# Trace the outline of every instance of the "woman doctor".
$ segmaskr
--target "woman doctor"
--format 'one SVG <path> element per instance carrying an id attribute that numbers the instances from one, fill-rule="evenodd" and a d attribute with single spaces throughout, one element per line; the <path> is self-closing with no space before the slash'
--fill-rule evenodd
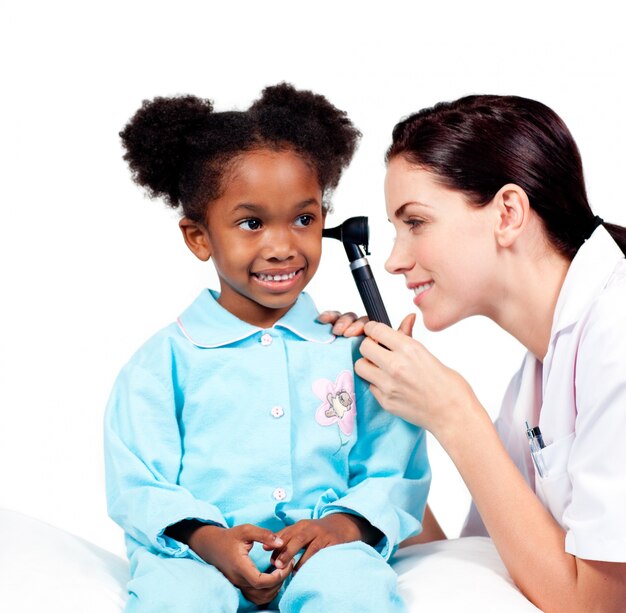
<path id="1" fill-rule="evenodd" d="M 403 276 L 428 330 L 439 331 L 473 314 L 489 317 L 529 349 L 521 368 L 509 385 L 495 428 L 467 382 L 410 337 L 415 316 L 408 315 L 397 332 L 381 323 L 367 322 L 357 373 L 370 382 L 374 395 L 387 410 L 429 430 L 454 461 L 474 500 L 463 534 L 490 534 L 516 585 L 543 611 L 626 611 L 626 260 L 626 229 L 602 222 L 588 206 L 579 152 L 565 124 L 551 109 L 536 101 L 510 96 L 471 96 L 420 111 L 397 124 L 387 156 L 385 191 L 388 217 L 395 227 L 396 241 L 385 268 Z M 361 332 L 363 323 L 349 314 L 335 322 L 335 333 Z M 422 540 L 446 538 L 428 508 Z M 338 316 L 329 312 L 327 322 Z"/>

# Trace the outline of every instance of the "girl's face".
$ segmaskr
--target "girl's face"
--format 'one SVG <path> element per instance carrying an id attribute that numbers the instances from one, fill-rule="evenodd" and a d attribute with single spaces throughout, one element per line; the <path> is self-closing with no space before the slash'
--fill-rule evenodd
<path id="1" fill-rule="evenodd" d="M 414 292 L 414 303 L 421 310 L 425 326 L 430 330 L 441 330 L 466 317 L 478 314 L 490 316 L 494 294 L 496 245 L 493 233 L 495 219 L 493 206 L 478 207 L 469 205 L 463 194 L 442 185 L 435 175 L 406 161 L 402 156 L 395 156 L 388 164 L 385 185 L 387 213 L 396 230 L 396 240 L 385 269 L 394 274 L 404 274 L 408 288 Z"/>
<path id="2" fill-rule="evenodd" d="M 322 193 L 315 171 L 293 151 L 276 151 L 263 149 L 240 155 L 225 176 L 225 188 L 221 196 L 209 205 L 206 218 L 206 234 L 210 252 L 220 280 L 221 292 L 218 302 L 238 318 L 261 327 L 270 327 L 287 312 L 316 272 L 321 255 L 321 243 L 325 212 L 322 207 Z"/>

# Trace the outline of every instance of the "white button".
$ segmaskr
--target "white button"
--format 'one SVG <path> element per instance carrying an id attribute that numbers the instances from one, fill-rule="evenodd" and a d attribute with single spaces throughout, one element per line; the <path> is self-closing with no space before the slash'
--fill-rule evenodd
<path id="1" fill-rule="evenodd" d="M 275 418 L 279 418 L 283 416 L 284 415 L 284 411 L 282 407 L 280 406 L 273 406 L 271 410 L 271 415 Z"/>
<path id="2" fill-rule="evenodd" d="M 285 489 L 281 488 L 277 488 L 273 491 L 272 495 L 276 500 L 281 501 L 279 500 L 284 500 L 286 497 L 286 493 Z"/>
<path id="3" fill-rule="evenodd" d="M 261 345 L 266 346 L 270 345 L 273 341 L 271 335 L 266 333 L 262 335 L 261 340 Z"/>

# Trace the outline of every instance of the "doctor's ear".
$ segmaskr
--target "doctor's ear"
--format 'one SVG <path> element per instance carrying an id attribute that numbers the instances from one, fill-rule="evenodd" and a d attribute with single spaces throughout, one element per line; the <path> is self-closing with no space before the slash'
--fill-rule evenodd
<path id="1" fill-rule="evenodd" d="M 188 247 L 197 258 L 203 261 L 208 261 L 212 253 L 212 249 L 207 229 L 204 225 L 194 221 L 184 216 L 179 222 L 179 226 L 183 235 L 184 241 Z"/>
<path id="2" fill-rule="evenodd" d="M 510 247 L 524 230 L 528 223 L 530 215 L 530 206 L 528 197 L 526 193 L 522 188 L 515 184 L 506 184 L 497 192 L 493 200 L 497 213 L 497 217 L 495 231 L 496 240 L 501 247 Z"/>

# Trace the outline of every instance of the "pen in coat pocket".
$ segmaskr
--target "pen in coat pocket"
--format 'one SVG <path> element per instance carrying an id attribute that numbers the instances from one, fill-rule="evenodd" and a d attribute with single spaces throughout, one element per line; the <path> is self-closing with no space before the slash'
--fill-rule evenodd
<path id="1" fill-rule="evenodd" d="M 543 456 L 542 450 L 545 446 L 541 432 L 538 426 L 533 428 L 532 429 L 529 425 L 526 421 L 526 433 L 529 440 L 530 453 L 538 473 L 541 478 L 547 478 L 548 473 Z"/>

